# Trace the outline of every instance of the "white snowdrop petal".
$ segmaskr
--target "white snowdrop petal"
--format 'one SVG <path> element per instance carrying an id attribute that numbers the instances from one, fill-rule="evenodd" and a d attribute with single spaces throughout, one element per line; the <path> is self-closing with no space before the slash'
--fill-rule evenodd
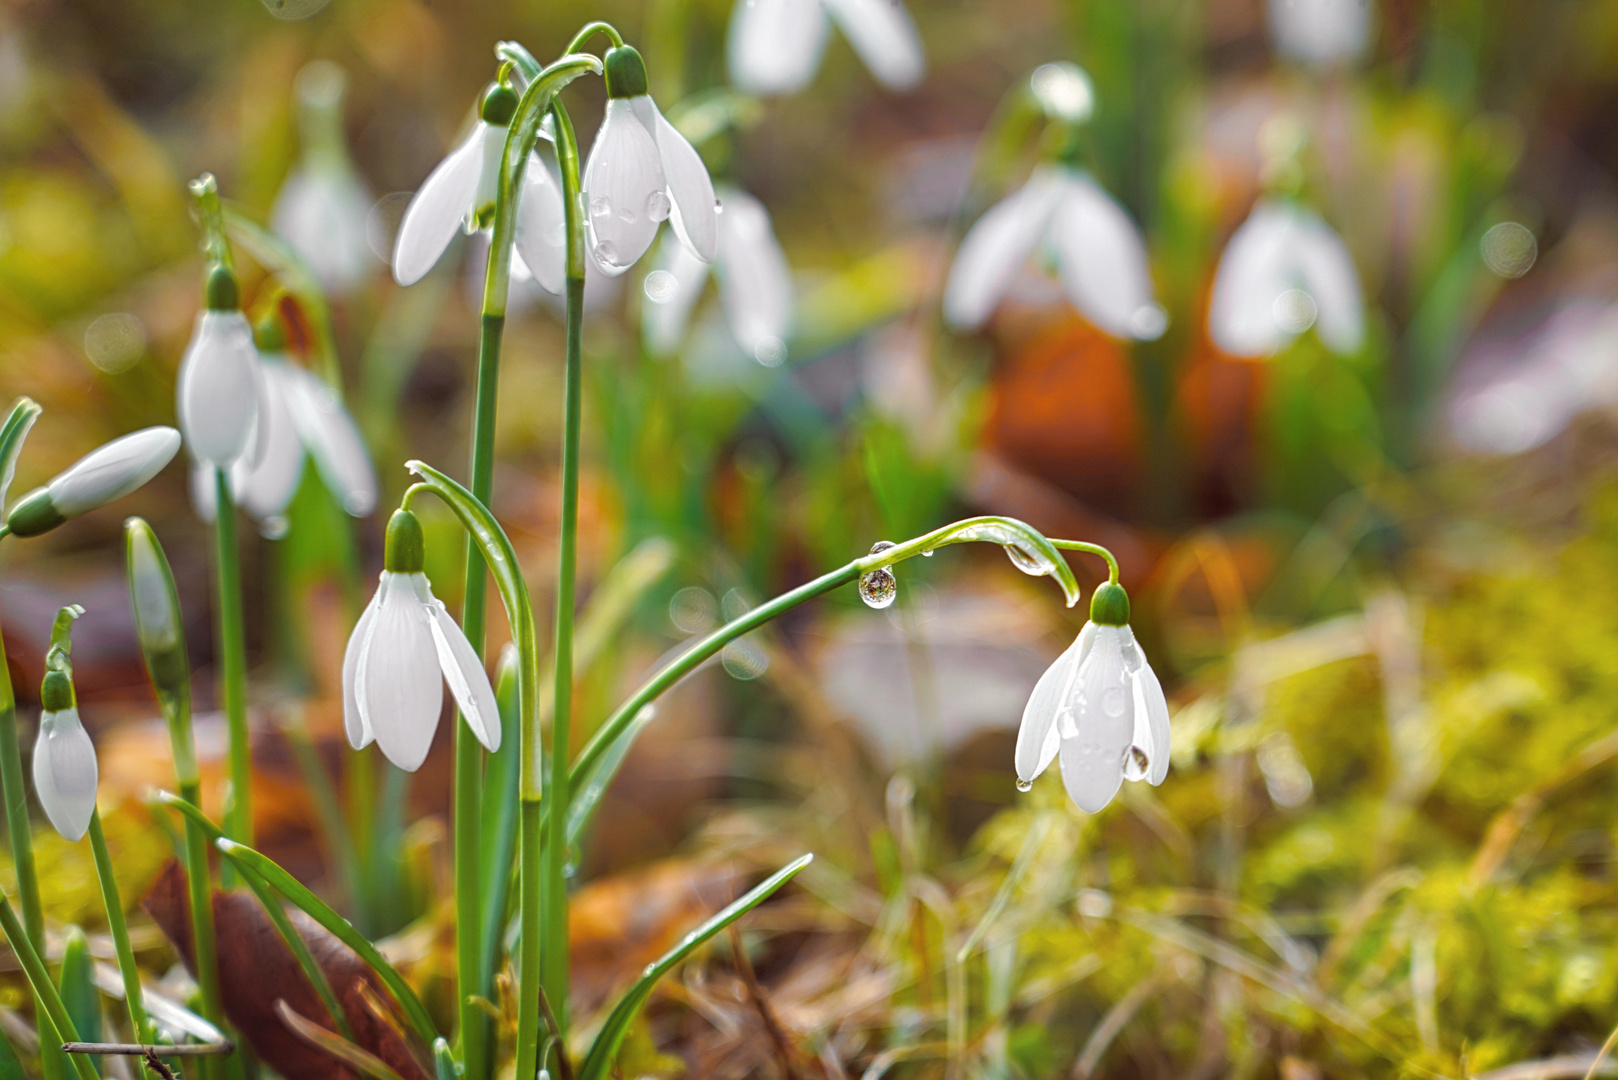
<path id="1" fill-rule="evenodd" d="M 824 0 L 825 6 L 855 50 L 879 82 L 892 89 L 907 90 L 917 85 L 925 73 L 925 59 L 920 37 L 914 22 L 901 0 Z"/>
<path id="2" fill-rule="evenodd" d="M 789 334 L 793 315 L 794 292 L 790 266 L 774 234 L 767 210 L 757 199 L 740 190 L 726 189 L 721 196 L 725 210 L 720 220 L 718 270 L 722 300 L 733 335 L 749 355 L 762 360 L 771 352 L 778 361 Z"/>
<path id="3" fill-rule="evenodd" d="M 1318 216 L 1300 208 L 1296 210 L 1297 230 L 1293 256 L 1297 277 L 1315 302 L 1317 313 L 1315 328 L 1322 342 L 1336 354 L 1345 355 L 1356 351 L 1364 338 L 1364 308 L 1358 276 L 1351 255 L 1340 237 Z"/>
<path id="4" fill-rule="evenodd" d="M 395 279 L 402 285 L 414 284 L 430 270 L 453 238 L 476 197 L 483 168 L 484 123 L 480 121 L 471 135 L 445 158 L 426 179 L 409 204 L 400 225 L 394 247 L 393 268 Z"/>
<path id="5" fill-rule="evenodd" d="M 672 355 L 684 341 L 691 314 L 709 274 L 709 264 L 701 260 L 683 244 L 667 236 L 659 247 L 653 271 L 648 276 L 644 287 L 645 299 L 640 308 L 643 339 L 649 352 L 659 356 Z"/>
<path id="6" fill-rule="evenodd" d="M 360 517 L 372 513 L 377 499 L 377 479 L 370 455 L 356 424 L 332 388 L 314 373 L 302 368 L 292 367 L 289 390 L 292 420 L 302 443 L 313 459 L 323 482 L 350 515 Z"/>
<path id="7" fill-rule="evenodd" d="M 987 211 L 967 234 L 956 255 L 946 287 L 943 302 L 945 320 L 961 331 L 978 328 L 993 312 L 1013 277 L 1029 259 L 1045 232 L 1062 191 L 1061 176 L 1053 169 L 1038 169 L 1023 187 Z"/>
<path id="8" fill-rule="evenodd" d="M 1220 260 L 1211 293 L 1209 308 L 1209 331 L 1214 344 L 1229 354 L 1250 357 L 1268 356 L 1279 350 L 1293 336 L 1276 321 L 1274 310 L 1276 298 L 1291 285 L 1287 278 L 1288 251 L 1294 240 L 1294 224 L 1288 208 L 1276 202 L 1260 202 L 1232 236 Z"/>
<path id="9" fill-rule="evenodd" d="M 396 575 L 375 613 L 356 671 L 356 694 L 358 707 L 384 755 L 398 768 L 412 773 L 423 763 L 433 740 L 442 709 L 442 682 L 427 607 L 418 596 L 426 584 L 422 575 Z"/>
<path id="10" fill-rule="evenodd" d="M 152 427 L 122 437 L 100 447 L 80 460 L 50 482 L 49 489 L 52 504 L 59 513 L 69 518 L 114 501 L 138 489 L 160 472 L 180 449 L 181 433 L 170 427 Z"/>
<path id="11" fill-rule="evenodd" d="M 498 197 L 500 173 L 509 127 L 492 125 L 480 121 L 477 130 L 481 163 L 474 195 L 463 220 L 464 231 L 469 234 L 478 231 L 480 222 L 492 213 Z"/>
<path id="12" fill-rule="evenodd" d="M 378 587 L 362 613 L 349 638 L 345 652 L 342 673 L 343 707 L 345 733 L 353 749 L 362 749 L 374 740 L 374 733 L 359 708 L 357 697 L 357 678 L 360 658 L 378 610 L 393 575 L 383 572 Z"/>
<path id="13" fill-rule="evenodd" d="M 1154 786 L 1162 783 L 1170 767 L 1171 729 L 1167 700 L 1159 680 L 1142 652 L 1139 667 L 1135 675 L 1137 709 L 1144 708 L 1152 747 L 1149 753 L 1150 763 L 1146 779 Z"/>
<path id="14" fill-rule="evenodd" d="M 565 285 L 566 232 L 564 200 L 560 187 L 546 162 L 537 155 L 532 155 L 525 169 L 523 191 L 517 211 L 515 246 L 517 254 L 539 285 L 552 295 L 561 295 Z"/>
<path id="15" fill-rule="evenodd" d="M 254 433 L 258 406 L 258 359 L 247 320 L 240 311 L 205 311 L 198 315 L 196 328 L 180 367 L 177 390 L 177 412 L 182 433 L 193 457 L 226 469 L 247 451 Z"/>
<path id="16" fill-rule="evenodd" d="M 1122 784 L 1124 757 L 1134 738 L 1134 701 L 1128 681 L 1124 655 L 1123 627 L 1098 626 L 1093 644 L 1078 671 L 1073 694 L 1058 721 L 1063 725 L 1059 759 L 1064 783 L 1071 798 L 1083 811 L 1097 813 L 1108 804 Z"/>
<path id="17" fill-rule="evenodd" d="M 1014 759 L 1018 779 L 1026 783 L 1031 782 L 1044 771 L 1055 757 L 1060 737 L 1056 722 L 1057 715 L 1064 701 L 1071 693 L 1077 671 L 1094 639 L 1094 624 L 1087 623 L 1075 640 L 1044 673 L 1036 684 L 1026 705 L 1018 733 Z"/>
<path id="18" fill-rule="evenodd" d="M 360 179 L 342 163 L 313 162 L 294 171 L 282 186 L 271 212 L 271 227 L 289 243 L 309 267 L 325 291 L 345 292 L 362 281 L 372 268 L 375 257 L 366 236 L 366 222 L 375 199 Z"/>
<path id="19" fill-rule="evenodd" d="M 451 617 L 442 603 L 434 599 L 429 605 L 431 624 L 440 669 L 460 712 L 475 735 L 490 753 L 500 749 L 502 732 L 497 702 L 485 668 L 461 628 Z"/>
<path id="20" fill-rule="evenodd" d="M 817 70 L 827 37 L 828 26 L 822 0 L 737 0 L 730 24 L 727 48 L 731 82 L 745 92 L 761 95 L 791 93 L 806 87 Z"/>
<path id="21" fill-rule="evenodd" d="M 292 385 L 291 369 L 285 360 L 266 357 L 261 364 L 263 407 L 260 412 L 259 451 L 254 461 L 240 463 L 241 472 L 233 484 L 239 503 L 260 522 L 285 513 L 296 491 L 304 469 L 304 450 L 294 422 L 290 398 L 296 392 Z"/>
<path id="22" fill-rule="evenodd" d="M 1269 29 L 1279 52 L 1292 60 L 1321 65 L 1352 60 L 1363 54 L 1370 39 L 1373 4 L 1365 0 L 1268 0 Z"/>
<path id="23" fill-rule="evenodd" d="M 1118 338 L 1138 337 L 1142 311 L 1156 307 L 1144 243 L 1128 213 L 1087 175 L 1070 172 L 1052 222 L 1052 236 L 1063 286 L 1072 304 L 1097 327 Z"/>
<path id="24" fill-rule="evenodd" d="M 78 716 L 75 708 L 43 714 L 33 756 L 32 768 L 36 791 L 42 807 L 53 826 L 67 840 L 75 842 L 84 836 L 95 808 L 98 777 L 98 766 L 93 745 Z"/>
<path id="25" fill-rule="evenodd" d="M 654 196 L 667 199 L 665 176 L 656 138 L 628 99 L 609 99 L 600 131 L 590 152 L 583 179 L 590 251 L 598 267 L 609 275 L 620 275 L 636 262 L 650 246 L 661 224 L 651 212 Z"/>
<path id="26" fill-rule="evenodd" d="M 654 118 L 653 127 L 671 200 L 669 220 L 679 239 L 704 261 L 712 261 L 717 254 L 719 239 L 719 218 L 713 184 L 705 165 L 697 151 L 662 115 L 650 97 L 642 99 Z"/>

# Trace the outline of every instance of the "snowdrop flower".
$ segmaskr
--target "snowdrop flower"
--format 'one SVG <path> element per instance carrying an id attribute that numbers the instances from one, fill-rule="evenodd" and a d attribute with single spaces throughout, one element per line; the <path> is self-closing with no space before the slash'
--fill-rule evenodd
<path id="1" fill-rule="evenodd" d="M 878 81 L 893 90 L 908 90 L 919 84 L 925 72 L 925 61 L 918 31 L 901 0 L 737 0 L 729 30 L 728 55 L 731 80 L 740 90 L 761 95 L 781 94 L 802 90 L 814 76 L 827 40 L 828 18 L 836 23 Z"/>
<path id="2" fill-rule="evenodd" d="M 1098 588 L 1092 598 L 1090 618 L 1072 646 L 1042 675 L 1026 705 L 1014 753 L 1019 788 L 1025 790 L 1057 758 L 1068 794 L 1082 810 L 1095 814 L 1109 803 L 1125 779 L 1161 784 L 1169 769 L 1169 717 L 1164 691 L 1129 628 L 1129 601 L 1123 587 L 1110 582 Z"/>
<path id="3" fill-rule="evenodd" d="M 220 469 L 228 469 L 247 451 L 253 436 L 260 403 L 258 360 L 248 322 L 239 307 L 239 289 L 234 274 L 224 265 L 215 265 L 207 276 L 206 309 L 198 315 L 196 327 L 180 367 L 177 388 L 177 416 L 187 446 L 194 458 Z"/>
<path id="4" fill-rule="evenodd" d="M 344 659 L 343 678 L 345 731 L 352 746 L 359 750 L 375 740 L 386 757 L 401 770 L 416 771 L 424 761 L 440 719 L 443 682 L 447 682 L 456 703 L 478 739 L 491 753 L 500 749 L 501 727 L 494 693 L 483 665 L 462 631 L 432 593 L 424 573 L 424 539 L 419 521 L 410 510 L 395 511 L 387 529 L 384 567 L 378 589 L 353 630 Z"/>
<path id="5" fill-rule="evenodd" d="M 303 259 L 326 291 L 342 294 L 362 282 L 373 265 L 374 257 L 366 236 L 366 222 L 375 198 L 356 174 L 343 144 L 341 114 L 345 77 L 341 68 L 329 61 L 315 61 L 304 68 L 297 81 L 304 155 L 282 186 L 271 212 L 271 225 Z"/>
<path id="6" fill-rule="evenodd" d="M 312 458 L 323 482 L 350 515 L 361 518 L 375 509 L 377 480 L 361 435 L 335 392 L 321 378 L 288 359 L 278 317 L 272 314 L 260 324 L 257 337 L 263 398 L 253 453 L 237 460 L 230 472 L 232 493 L 237 502 L 260 523 L 265 535 L 275 539 L 285 533 L 285 514 L 302 480 L 306 457 Z M 200 462 L 193 468 L 193 499 L 203 520 L 212 522 L 216 509 L 212 467 Z"/>
<path id="7" fill-rule="evenodd" d="M 1268 17 L 1270 32 L 1278 51 L 1284 56 L 1297 62 L 1322 66 L 1353 61 L 1363 54 L 1371 38 L 1372 0 L 1269 0 Z"/>
<path id="8" fill-rule="evenodd" d="M 588 246 L 598 266 L 611 276 L 623 273 L 641 257 L 651 245 L 662 221 L 668 218 L 678 239 L 699 259 L 707 263 L 716 257 L 718 242 L 718 216 L 713 186 L 702 160 L 690 143 L 663 117 L 648 94 L 645 64 L 634 47 L 620 46 L 606 51 L 604 62 L 608 99 L 605 116 L 589 155 L 582 181 L 587 208 Z"/>
<path id="9" fill-rule="evenodd" d="M 108 443 L 91 452 L 48 483 L 20 499 L 6 516 L 6 524 L 12 534 L 22 537 L 40 535 L 80 515 L 128 495 L 148 482 L 171 461 L 182 444 L 180 432 L 166 426 L 146 428 Z"/>
<path id="10" fill-rule="evenodd" d="M 41 691 L 42 714 L 32 759 L 32 770 L 36 794 L 52 825 L 66 840 L 80 840 L 87 830 L 96 805 L 98 766 L 93 745 L 80 720 L 71 679 L 58 647 L 53 645 Z"/>
<path id="11" fill-rule="evenodd" d="M 719 280 L 721 301 L 733 336 L 747 354 L 768 366 L 778 366 L 785 358 L 785 342 L 792 318 L 793 290 L 790 266 L 773 233 L 768 213 L 760 201 L 741 191 L 727 188 L 720 193 L 724 210 L 719 219 L 717 258 L 713 264 Z M 690 315 L 708 277 L 709 266 L 690 253 L 683 245 L 665 243 L 660 252 L 658 268 L 648 275 L 643 289 L 649 302 L 642 311 L 643 332 L 649 351 L 664 356 L 675 351 L 683 341 Z"/>
<path id="12" fill-rule="evenodd" d="M 1066 165 L 1045 165 L 1037 168 L 1023 187 L 986 212 L 966 235 L 953 265 L 944 296 L 944 317 L 959 330 L 976 329 L 988 319 L 1018 272 L 1038 249 L 1047 248 L 1059 271 L 1063 289 L 1072 304 L 1097 327 L 1117 337 L 1153 340 L 1166 329 L 1166 314 L 1155 301 L 1144 243 L 1129 215 L 1086 172 Z"/>
<path id="13" fill-rule="evenodd" d="M 393 259 L 394 276 L 401 286 L 413 284 L 427 273 L 443 253 L 459 228 L 470 234 L 490 225 L 499 184 L 499 175 L 508 129 L 518 103 L 516 92 L 498 83 L 487 90 L 480 105 L 480 118 L 470 135 L 435 168 L 409 203 L 396 236 Z"/>
<path id="14" fill-rule="evenodd" d="M 1269 196 L 1259 202 L 1245 222 L 1234 233 L 1221 258 L 1210 297 L 1209 331 L 1217 347 L 1236 356 L 1257 357 L 1271 356 L 1312 326 L 1328 349 L 1342 356 L 1359 348 L 1364 332 L 1363 302 L 1358 277 L 1349 252 L 1340 238 L 1319 216 L 1291 199 Z"/>

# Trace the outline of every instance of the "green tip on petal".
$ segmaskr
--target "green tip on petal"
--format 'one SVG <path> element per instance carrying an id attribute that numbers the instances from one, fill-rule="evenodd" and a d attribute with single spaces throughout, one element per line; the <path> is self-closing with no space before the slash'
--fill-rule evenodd
<path id="1" fill-rule="evenodd" d="M 388 572 L 410 574 L 422 572 L 424 567 L 424 534 L 417 515 L 408 510 L 401 509 L 394 512 L 387 527 L 385 540 L 384 567 Z"/>
<path id="2" fill-rule="evenodd" d="M 486 123 L 499 127 L 509 126 L 518 105 L 518 96 L 510 87 L 497 83 L 491 85 L 485 93 L 480 105 L 480 118 Z"/>
<path id="3" fill-rule="evenodd" d="M 261 353 L 281 353 L 286 351 L 287 345 L 283 322 L 278 311 L 272 309 L 254 326 L 254 341 L 257 348 Z"/>
<path id="4" fill-rule="evenodd" d="M 648 94 L 648 79 L 645 64 L 639 52 L 631 46 L 624 45 L 607 50 L 604 59 L 604 75 L 608 97 L 623 99 L 639 97 Z"/>
<path id="5" fill-rule="evenodd" d="M 18 537 L 28 537 L 40 535 L 62 525 L 67 519 L 55 506 L 48 488 L 41 487 L 28 494 L 14 504 L 6 518 L 6 523 L 11 533 Z"/>
<path id="6" fill-rule="evenodd" d="M 1115 626 L 1126 626 L 1130 620 L 1130 601 L 1124 588 L 1119 584 L 1108 582 L 1098 587 L 1093 594 L 1090 609 L 1090 621 L 1098 625 Z"/>
<path id="7" fill-rule="evenodd" d="M 66 671 L 51 669 L 45 674 L 41 687 L 41 706 L 43 711 L 48 713 L 61 712 L 74 707 L 75 703 L 74 690 L 71 677 Z"/>
<path id="8" fill-rule="evenodd" d="M 210 268 L 207 275 L 205 289 L 207 309 L 211 311 L 229 311 L 240 310 L 240 290 L 235 274 L 227 267 L 221 263 L 215 263 Z"/>

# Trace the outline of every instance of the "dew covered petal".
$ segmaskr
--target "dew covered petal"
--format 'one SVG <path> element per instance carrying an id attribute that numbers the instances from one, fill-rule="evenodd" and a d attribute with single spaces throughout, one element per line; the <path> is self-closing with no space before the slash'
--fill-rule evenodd
<path id="1" fill-rule="evenodd" d="M 670 199 L 669 221 L 677 236 L 697 257 L 710 262 L 716 257 L 719 241 L 719 217 L 713 184 L 705 165 L 694 147 L 662 115 L 650 97 L 641 100 L 654 118 L 651 126 L 654 131 L 667 184 L 667 195 Z M 655 218 L 647 207 L 646 214 Z"/>
<path id="2" fill-rule="evenodd" d="M 661 224 L 648 211 L 654 194 L 666 194 L 666 182 L 658 143 L 650 128 L 633 106 L 638 99 L 609 99 L 604 119 L 590 153 L 583 177 L 588 239 L 591 253 L 598 267 L 609 275 L 622 274 L 648 250 Z M 646 117 L 655 124 L 656 116 Z"/>
<path id="3" fill-rule="evenodd" d="M 1038 680 L 1025 707 L 1017 738 L 1014 760 L 1019 781 L 1029 783 L 1042 774 L 1056 756 L 1060 742 L 1060 733 L 1056 720 L 1062 702 L 1071 694 L 1078 669 L 1088 652 L 1094 637 L 1094 624 L 1087 623 L 1073 642 Z"/>
<path id="4" fill-rule="evenodd" d="M 1122 784 L 1124 757 L 1134 738 L 1134 699 L 1128 681 L 1124 653 L 1124 627 L 1097 626 L 1093 643 L 1078 670 L 1073 694 L 1065 703 L 1058 721 L 1062 728 L 1059 758 L 1064 783 L 1071 798 L 1083 811 L 1097 813 L 1108 804 Z"/>

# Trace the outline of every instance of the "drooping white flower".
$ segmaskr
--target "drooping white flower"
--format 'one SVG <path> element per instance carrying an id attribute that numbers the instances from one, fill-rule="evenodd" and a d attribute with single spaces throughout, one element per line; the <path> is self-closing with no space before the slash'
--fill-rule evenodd
<path id="1" fill-rule="evenodd" d="M 719 283 L 721 301 L 732 335 L 747 354 L 770 367 L 783 362 L 794 302 L 791 269 L 773 231 L 767 210 L 757 199 L 737 189 L 721 189 L 717 256 L 713 264 Z M 673 353 L 683 341 L 690 316 L 709 274 L 709 265 L 696 258 L 683 245 L 664 243 L 659 254 L 658 266 L 646 279 L 645 292 L 649 303 L 642 308 L 642 330 L 648 349 L 656 355 Z"/>
<path id="2" fill-rule="evenodd" d="M 1275 354 L 1312 326 L 1327 348 L 1341 356 L 1358 350 L 1364 334 L 1363 301 L 1358 276 L 1347 248 L 1335 232 L 1315 213 L 1289 199 L 1267 198 L 1260 201 L 1245 222 L 1235 231 L 1221 258 L 1210 297 L 1209 332 L 1216 346 L 1237 356 L 1262 357 Z"/>
<path id="3" fill-rule="evenodd" d="M 901 0 L 737 0 L 729 30 L 728 55 L 731 80 L 740 90 L 760 95 L 783 94 L 800 90 L 809 84 L 817 69 L 828 37 L 828 22 L 834 20 L 878 81 L 893 90 L 911 90 L 925 75 L 925 58 L 917 28 Z"/>
<path id="4" fill-rule="evenodd" d="M 1109 803 L 1125 779 L 1161 784 L 1168 771 L 1170 726 L 1165 693 L 1128 626 L 1129 604 L 1121 586 L 1102 585 L 1092 597 L 1091 616 L 1076 640 L 1040 678 L 1024 711 L 1014 754 L 1019 787 L 1026 789 L 1055 759 L 1058 763 L 1069 796 L 1085 812 L 1097 813 Z"/>
<path id="5" fill-rule="evenodd" d="M 480 106 L 480 118 L 469 136 L 432 171 L 407 207 L 394 243 L 393 274 L 400 285 L 414 284 L 432 268 L 460 228 L 470 234 L 489 224 L 498 190 L 500 167 L 510 122 L 515 112 L 518 97 L 508 86 L 495 85 L 486 92 Z"/>
<path id="6" fill-rule="evenodd" d="M 82 724 L 76 707 L 70 704 L 65 709 L 43 711 L 33 753 L 32 770 L 36 794 L 51 824 L 66 840 L 80 840 L 87 830 L 96 805 L 98 766 L 94 747 Z"/>
<path id="7" fill-rule="evenodd" d="M 663 220 L 669 220 L 678 239 L 701 261 L 713 261 L 718 247 L 718 217 L 713 185 L 698 152 L 661 114 L 648 93 L 644 62 L 631 46 L 608 49 L 604 63 L 608 100 L 604 119 L 588 157 L 582 181 L 587 208 L 588 245 L 597 265 L 611 276 L 628 270 L 651 245 Z"/>
<path id="8" fill-rule="evenodd" d="M 988 319 L 1018 272 L 1042 246 L 1054 260 L 1067 298 L 1090 321 L 1113 336 L 1149 340 L 1160 336 L 1167 324 L 1164 311 L 1155 301 L 1144 242 L 1129 215 L 1086 172 L 1064 165 L 1048 165 L 1037 168 L 1024 186 L 985 213 L 970 230 L 958 251 L 944 294 L 944 314 L 949 323 L 960 330 L 974 329 Z"/>
<path id="9" fill-rule="evenodd" d="M 1268 18 L 1270 31 L 1277 49 L 1282 55 L 1297 62 L 1322 66 L 1353 61 L 1363 54 L 1370 40 L 1372 25 L 1372 0 L 1268 0 Z"/>
<path id="10" fill-rule="evenodd" d="M 421 526 L 411 511 L 396 511 L 388 527 L 384 568 L 378 589 L 353 630 L 344 658 L 343 677 L 345 732 L 356 750 L 374 741 L 394 766 L 414 772 L 424 761 L 439 722 L 444 682 L 479 741 L 492 753 L 500 748 L 501 728 L 495 696 L 484 666 L 459 626 L 433 594 L 423 572 L 423 542 Z"/>
<path id="11" fill-rule="evenodd" d="M 199 314 L 193 335 L 180 367 L 177 386 L 177 412 L 180 428 L 192 457 L 218 468 L 229 469 L 251 446 L 260 404 L 258 360 L 250 326 L 239 308 L 239 292 L 233 272 L 222 266 L 214 266 L 208 277 L 206 309 Z"/>
<path id="12" fill-rule="evenodd" d="M 346 78 L 341 68 L 329 61 L 319 60 L 306 65 L 297 78 L 303 156 L 283 184 L 271 212 L 271 225 L 307 263 L 322 287 L 329 292 L 344 293 L 363 281 L 376 263 L 366 235 L 366 222 L 375 198 L 353 169 L 343 141 L 341 109 Z"/>
<path id="13" fill-rule="evenodd" d="M 147 483 L 171 461 L 181 446 L 181 434 L 173 428 L 158 426 L 131 433 L 97 448 L 37 490 L 20 499 L 5 518 L 11 531 L 18 536 L 38 535 L 70 519 L 126 496 Z"/>

